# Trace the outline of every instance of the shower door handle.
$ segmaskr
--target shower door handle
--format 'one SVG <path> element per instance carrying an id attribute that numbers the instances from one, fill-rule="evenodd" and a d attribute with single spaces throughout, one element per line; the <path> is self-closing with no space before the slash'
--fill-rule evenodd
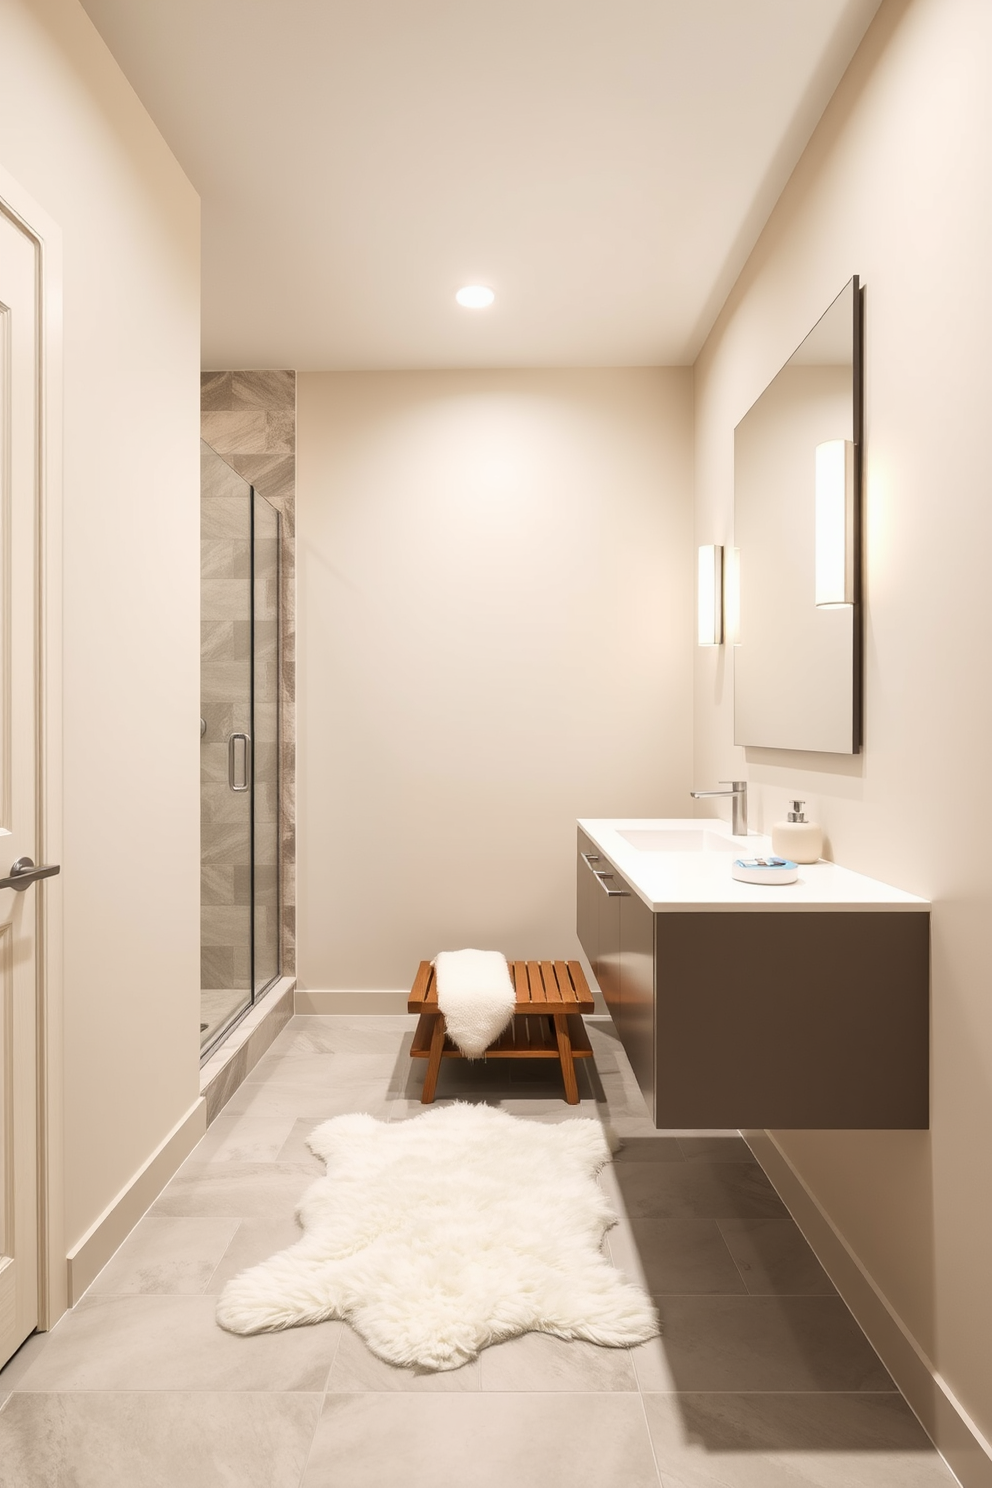
<path id="1" fill-rule="evenodd" d="M 35 865 L 30 857 L 21 857 L 13 864 L 9 876 L 0 880 L 0 889 L 11 888 L 18 892 L 24 891 L 32 883 L 40 879 L 54 876 L 60 873 L 60 865 Z"/>
<path id="2" fill-rule="evenodd" d="M 246 733 L 236 732 L 229 735 L 229 788 L 235 792 L 248 792 L 250 787 L 250 767 L 251 739 Z M 242 744 L 240 783 L 238 768 L 238 743 Z"/>

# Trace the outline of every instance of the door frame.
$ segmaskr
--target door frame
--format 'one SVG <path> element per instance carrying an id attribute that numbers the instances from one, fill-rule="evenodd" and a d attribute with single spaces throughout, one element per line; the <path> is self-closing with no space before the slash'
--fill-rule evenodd
<path id="1" fill-rule="evenodd" d="M 63 261 L 61 229 L 30 195 L 0 165 L 0 210 L 35 244 L 38 280 L 39 426 L 36 548 L 38 599 L 35 620 L 35 662 L 40 675 L 37 759 L 39 788 L 37 829 L 38 861 L 63 863 L 62 736 L 62 508 Z M 65 1239 L 63 1109 L 63 942 L 62 875 L 46 881 L 36 913 L 37 955 L 36 1013 L 38 1072 L 37 1152 L 39 1209 L 39 1330 L 49 1330 L 68 1307 L 68 1276 Z"/>

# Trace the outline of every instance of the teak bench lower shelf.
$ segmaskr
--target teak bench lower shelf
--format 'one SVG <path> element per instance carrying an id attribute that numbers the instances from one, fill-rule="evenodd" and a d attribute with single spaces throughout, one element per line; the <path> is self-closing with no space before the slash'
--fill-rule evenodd
<path id="1" fill-rule="evenodd" d="M 508 963 L 516 994 L 516 1006 L 513 1020 L 502 1036 L 486 1050 L 484 1058 L 559 1059 L 568 1104 L 578 1104 L 579 1098 L 573 1059 L 592 1057 L 592 1049 L 580 1014 L 594 1011 L 594 1002 L 579 961 L 514 961 Z M 412 1058 L 427 1058 L 428 1064 L 421 1100 L 425 1104 L 433 1102 L 442 1059 L 465 1058 L 446 1034 L 443 1016 L 438 1009 L 434 968 L 430 962 L 421 962 L 408 1002 L 408 1012 L 420 1014 L 411 1049 Z"/>

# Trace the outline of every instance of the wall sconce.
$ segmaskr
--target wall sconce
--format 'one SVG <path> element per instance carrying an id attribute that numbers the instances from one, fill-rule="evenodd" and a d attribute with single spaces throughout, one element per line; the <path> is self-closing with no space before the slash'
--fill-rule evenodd
<path id="1" fill-rule="evenodd" d="M 719 545 L 705 545 L 698 548 L 698 580 L 697 589 L 698 645 L 703 646 L 719 646 L 723 641 L 723 547 Z"/>
<path id="2" fill-rule="evenodd" d="M 852 605 L 854 600 L 854 446 L 852 441 L 837 439 L 818 444 L 815 451 L 815 606 L 834 607 Z"/>

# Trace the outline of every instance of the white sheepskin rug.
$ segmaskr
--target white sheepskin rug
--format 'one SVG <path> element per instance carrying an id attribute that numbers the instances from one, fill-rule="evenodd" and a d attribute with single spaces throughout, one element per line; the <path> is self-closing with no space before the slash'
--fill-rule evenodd
<path id="1" fill-rule="evenodd" d="M 328 1164 L 328 1176 L 312 1184 L 296 1210 L 305 1234 L 295 1245 L 230 1281 L 219 1298 L 217 1317 L 222 1327 L 242 1335 L 335 1318 L 347 1320 L 380 1358 L 397 1365 L 449 1371 L 475 1358 L 481 1348 L 531 1330 L 615 1347 L 639 1343 L 658 1333 L 657 1316 L 644 1290 L 623 1281 L 599 1250 L 604 1233 L 617 1219 L 594 1176 L 611 1158 L 600 1123 L 585 1118 L 547 1125 L 516 1118 L 489 1106 L 460 1103 L 387 1125 L 364 1113 L 339 1116 L 319 1126 L 308 1139 L 311 1149 Z"/>

